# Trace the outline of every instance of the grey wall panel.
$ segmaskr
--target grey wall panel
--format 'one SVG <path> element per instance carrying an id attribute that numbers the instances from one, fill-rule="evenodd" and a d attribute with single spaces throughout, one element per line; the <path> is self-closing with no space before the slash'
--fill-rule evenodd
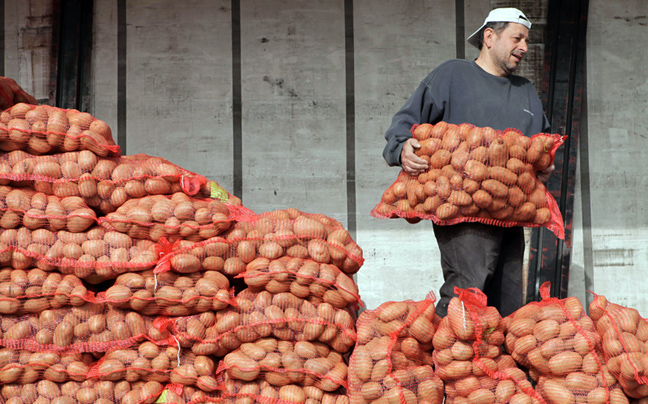
<path id="1" fill-rule="evenodd" d="M 648 236 L 648 206 L 646 202 L 646 189 L 648 178 L 644 174 L 648 169 L 648 97 L 648 67 L 645 63 L 646 56 L 645 17 L 648 13 L 648 3 L 641 0 L 632 0 L 622 3 L 599 0 L 590 0 L 587 37 L 587 58 L 589 157 L 593 262 L 593 291 L 604 295 L 612 302 L 636 308 L 645 316 L 648 312 L 648 296 L 642 282 L 645 278 L 645 264 L 648 258 L 648 249 L 645 241 Z"/>
<path id="2" fill-rule="evenodd" d="M 90 100 L 90 112 L 97 118 L 105 121 L 111 128 L 115 142 L 117 142 L 117 78 L 117 0 L 108 1 L 96 0 L 94 4 L 94 40 Z"/>
<path id="3" fill-rule="evenodd" d="M 360 293 L 368 308 L 374 308 L 387 300 L 423 299 L 429 291 L 437 292 L 442 280 L 438 250 L 430 222 L 426 220 L 413 226 L 401 219 L 379 220 L 370 216 L 370 211 L 379 201 L 384 190 L 392 184 L 401 170 L 396 167 L 388 167 L 382 157 L 382 151 L 385 144 L 384 134 L 391 122 L 392 117 L 402 106 L 424 77 L 440 63 L 455 56 L 455 2 L 423 1 L 387 2 L 378 3 L 368 0 L 356 0 L 354 5 L 356 92 L 356 143 L 358 244 L 363 248 L 366 262 L 357 275 Z"/>
<path id="4" fill-rule="evenodd" d="M 257 212 L 293 207 L 308 212 L 325 214 L 346 223 L 346 166 L 344 17 L 343 1 L 311 1 L 303 0 L 277 1 L 260 0 L 241 2 L 241 50 L 243 158 L 243 196 L 245 205 Z"/>
<path id="5" fill-rule="evenodd" d="M 232 187 L 231 26 L 230 1 L 210 1 L 192 0 L 180 2 L 168 0 L 144 1 L 127 1 L 127 95 L 127 154 L 144 153 L 165 158 L 182 167 L 217 181 L 228 190 Z"/>

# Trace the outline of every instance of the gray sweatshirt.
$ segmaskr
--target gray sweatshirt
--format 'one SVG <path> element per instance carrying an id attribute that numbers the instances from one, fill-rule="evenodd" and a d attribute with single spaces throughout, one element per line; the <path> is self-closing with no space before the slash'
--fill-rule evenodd
<path id="1" fill-rule="evenodd" d="M 390 166 L 401 165 L 400 156 L 404 142 L 412 136 L 411 129 L 414 124 L 429 123 L 434 124 L 440 121 L 455 124 L 467 123 L 480 127 L 490 127 L 497 130 L 516 128 L 527 136 L 549 131 L 550 127 L 535 88 L 529 80 L 519 76 L 498 77 L 485 71 L 473 60 L 449 60 L 438 66 L 423 80 L 401 109 L 394 116 L 390 127 L 384 135 L 387 142 L 383 152 L 383 157 Z"/>

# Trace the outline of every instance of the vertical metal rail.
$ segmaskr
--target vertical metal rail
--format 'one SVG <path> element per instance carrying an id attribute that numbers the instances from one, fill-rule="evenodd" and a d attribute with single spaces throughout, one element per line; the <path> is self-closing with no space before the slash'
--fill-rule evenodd
<path id="1" fill-rule="evenodd" d="M 233 194 L 243 200 L 243 159 L 242 155 L 243 151 L 242 138 L 242 94 L 241 61 L 241 19 L 240 0 L 231 0 L 231 17 L 232 31 L 231 35 L 232 47 L 232 82 L 233 146 Z"/>
<path id="2" fill-rule="evenodd" d="M 356 212 L 357 208 L 356 191 L 356 162 L 355 157 L 356 153 L 355 130 L 355 71 L 354 66 L 355 62 L 354 57 L 354 15 L 353 0 L 344 0 L 344 7 L 345 29 L 345 69 L 346 91 L 346 177 L 347 209 L 347 228 L 352 237 L 356 238 L 357 225 Z"/>
<path id="3" fill-rule="evenodd" d="M 58 34 L 58 46 L 56 92 L 56 106 L 63 108 L 87 111 L 89 95 L 89 87 L 91 68 L 93 5 L 93 1 L 75 0 L 62 1 L 60 7 Z"/>
<path id="4" fill-rule="evenodd" d="M 588 4 L 588 0 L 550 0 L 549 6 L 542 92 L 542 98 L 551 126 L 551 132 L 566 135 L 566 141 L 556 154 L 555 162 L 556 170 L 547 183 L 547 188 L 556 200 L 562 213 L 565 227 L 565 240 L 559 240 L 553 233 L 543 228 L 533 230 L 531 242 L 529 281 L 527 292 L 527 301 L 539 300 L 539 286 L 546 281 L 551 281 L 551 296 L 562 298 L 567 297 L 572 237 L 573 211 L 578 145 L 580 133 L 580 121 L 584 90 L 585 40 Z"/>

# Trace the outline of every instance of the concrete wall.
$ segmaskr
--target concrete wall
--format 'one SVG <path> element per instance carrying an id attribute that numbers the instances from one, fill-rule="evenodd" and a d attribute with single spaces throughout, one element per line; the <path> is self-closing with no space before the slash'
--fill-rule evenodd
<path id="1" fill-rule="evenodd" d="M 125 94 L 118 94 L 118 1 L 96 1 L 92 113 L 110 124 L 117 138 L 119 101 L 126 104 L 126 154 L 145 153 L 162 157 L 220 183 L 232 192 L 236 175 L 241 176 L 243 204 L 257 212 L 294 207 L 307 212 L 326 214 L 354 227 L 355 238 L 364 251 L 365 264 L 356 277 L 362 297 L 370 309 L 387 300 L 422 299 L 429 291 L 437 292 L 441 282 L 438 252 L 429 222 L 412 225 L 400 220 L 375 220 L 368 213 L 398 174 L 398 168 L 388 168 L 382 159 L 383 134 L 395 114 L 419 82 L 434 66 L 457 55 L 464 45 L 456 42 L 456 2 L 433 0 L 386 1 L 354 0 L 352 20 L 345 16 L 345 1 L 263 0 L 241 2 L 240 50 L 241 172 L 235 172 L 233 65 L 231 2 L 225 0 L 176 2 L 169 0 L 126 1 L 126 60 Z M 588 112 L 583 117 L 585 165 L 579 163 L 574 218 L 570 293 L 587 302 L 589 289 L 648 314 L 648 303 L 636 286 L 646 257 L 642 176 L 645 160 L 647 77 L 644 46 L 618 46 L 643 40 L 648 5 L 645 1 L 613 2 L 590 0 L 587 58 Z M 34 15 L 48 15 L 50 0 L 5 1 L 5 72 L 45 101 L 51 90 L 42 78 L 50 75 L 46 62 L 37 58 L 45 51 L 22 40 L 38 21 Z M 544 26 L 548 2 L 464 0 L 465 37 L 478 27 L 492 6 L 518 6 L 534 21 L 531 38 L 534 42 L 520 71 L 540 88 L 542 69 Z M 347 133 L 347 71 L 353 72 L 353 130 Z M 353 69 L 345 67 L 345 33 L 353 36 Z M 476 58 L 476 51 L 465 44 L 465 58 Z M 352 176 L 348 175 L 347 154 L 354 159 Z"/>

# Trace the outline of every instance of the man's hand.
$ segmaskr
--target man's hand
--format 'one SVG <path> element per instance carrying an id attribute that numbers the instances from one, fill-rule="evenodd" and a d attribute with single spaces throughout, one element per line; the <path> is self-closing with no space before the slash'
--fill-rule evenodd
<path id="1" fill-rule="evenodd" d="M 16 82 L 16 81 L 10 78 L 0 76 L 0 110 L 4 110 L 9 108 L 16 104 L 21 102 L 34 105 L 38 104 L 36 98 L 24 91 Z"/>
<path id="2" fill-rule="evenodd" d="M 415 149 L 419 149 L 421 147 L 419 141 L 413 138 L 409 138 L 404 144 L 401 154 L 401 164 L 403 171 L 412 176 L 415 176 L 429 169 L 429 162 L 421 158 L 414 153 Z"/>
<path id="3" fill-rule="evenodd" d="M 555 166 L 556 165 L 552 164 L 544 170 L 537 173 L 537 177 L 542 183 L 546 183 L 548 180 L 551 174 L 555 169 Z"/>

